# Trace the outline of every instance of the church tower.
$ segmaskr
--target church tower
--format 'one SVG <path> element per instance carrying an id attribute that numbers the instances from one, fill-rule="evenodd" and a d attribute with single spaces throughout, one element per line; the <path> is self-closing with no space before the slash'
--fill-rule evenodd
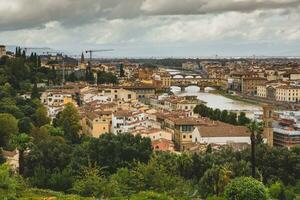
<path id="1" fill-rule="evenodd" d="M 264 128 L 263 135 L 267 140 L 267 144 L 272 147 L 273 145 L 273 129 L 272 125 L 273 119 L 273 109 L 271 105 L 263 105 L 263 114 Z"/>
<path id="2" fill-rule="evenodd" d="M 81 59 L 80 63 L 84 63 L 84 56 L 83 51 L 81 55 Z"/>

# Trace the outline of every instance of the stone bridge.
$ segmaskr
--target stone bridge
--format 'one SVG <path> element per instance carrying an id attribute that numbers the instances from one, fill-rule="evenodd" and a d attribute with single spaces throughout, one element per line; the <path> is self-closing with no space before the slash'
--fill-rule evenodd
<path id="1" fill-rule="evenodd" d="M 186 87 L 193 86 L 197 86 L 201 89 L 199 90 L 204 90 L 205 87 L 212 87 L 217 88 L 224 87 L 227 85 L 227 81 L 225 80 L 217 79 L 213 79 L 195 78 L 174 78 L 172 79 L 171 80 L 171 86 L 175 86 L 180 87 L 182 91 L 184 91 Z"/>
<path id="2" fill-rule="evenodd" d="M 197 78 L 201 78 L 201 75 L 197 74 L 189 74 L 180 73 L 176 74 L 172 74 L 171 76 L 171 79 L 177 79 L 184 78 L 182 79 Z M 176 77 L 180 77 L 181 78 L 176 78 Z"/>

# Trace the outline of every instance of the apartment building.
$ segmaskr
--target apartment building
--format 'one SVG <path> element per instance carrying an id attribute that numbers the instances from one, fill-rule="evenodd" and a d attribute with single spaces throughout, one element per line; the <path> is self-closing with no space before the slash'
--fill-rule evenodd
<path id="1" fill-rule="evenodd" d="M 129 133 L 139 127 L 146 127 L 146 114 L 143 112 L 139 110 L 119 110 L 115 112 L 114 112 L 112 116 L 112 123 L 111 132 L 115 134 L 125 133 Z"/>
<path id="2" fill-rule="evenodd" d="M 276 88 L 276 101 L 293 102 L 299 102 L 300 100 L 300 86 L 287 85 L 283 85 Z"/>
<path id="3" fill-rule="evenodd" d="M 109 133 L 110 131 L 112 120 L 112 112 L 110 111 L 96 111 L 98 112 L 93 112 L 87 113 L 86 122 L 85 120 L 86 126 L 84 127 L 88 128 L 86 130 L 88 134 L 92 136 L 97 138 L 101 135 L 105 133 Z"/>
<path id="4" fill-rule="evenodd" d="M 54 118 L 55 118 L 58 113 L 63 110 L 65 105 L 69 103 L 71 103 L 77 106 L 77 104 L 75 100 L 73 98 L 74 91 L 70 90 L 49 90 L 41 94 L 41 102 L 47 107 L 48 111 L 48 116 L 53 119 Z"/>
<path id="5" fill-rule="evenodd" d="M 242 93 L 249 95 L 256 95 L 257 93 L 257 86 L 265 84 L 267 81 L 267 79 L 266 78 L 258 77 L 246 77 L 242 78 Z"/>

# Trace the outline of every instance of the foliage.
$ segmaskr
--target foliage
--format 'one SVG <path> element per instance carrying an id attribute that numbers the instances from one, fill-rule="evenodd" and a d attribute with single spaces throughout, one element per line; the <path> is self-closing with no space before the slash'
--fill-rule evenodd
<path id="1" fill-rule="evenodd" d="M 174 176 L 170 174 L 166 168 L 159 164 L 157 162 L 155 159 L 151 159 L 148 164 L 137 163 L 135 167 L 130 170 L 126 168 L 122 168 L 118 170 L 116 174 L 112 175 L 111 180 L 116 189 L 117 194 L 121 196 L 129 196 L 132 194 L 147 190 L 154 191 L 160 193 L 167 193 L 169 196 L 178 198 L 189 199 L 193 197 L 194 191 L 190 183 L 179 176 Z"/>
<path id="2" fill-rule="evenodd" d="M 269 187 L 269 191 L 270 197 L 274 198 L 272 199 L 287 200 L 292 200 L 296 197 L 294 192 L 291 188 L 287 188 L 280 182 L 276 182 Z"/>
<path id="3" fill-rule="evenodd" d="M 137 193 L 139 194 L 135 194 L 130 197 L 131 200 L 169 200 L 172 198 L 169 198 L 166 194 L 162 194 L 154 192 L 148 191 L 144 191 L 142 192 Z"/>
<path id="4" fill-rule="evenodd" d="M 9 144 L 10 139 L 16 134 L 18 133 L 18 123 L 15 117 L 10 114 L 9 114 L 3 113 L 5 114 L 0 114 L 0 147 L 7 147 Z"/>
<path id="5" fill-rule="evenodd" d="M 117 82 L 117 77 L 113 74 L 110 72 L 101 71 L 97 73 L 97 84 L 111 84 L 109 83 L 116 84 Z"/>
<path id="6" fill-rule="evenodd" d="M 50 118 L 48 117 L 47 110 L 43 105 L 40 105 L 35 112 L 32 117 L 33 119 L 34 125 L 38 127 L 41 127 L 42 126 L 50 123 Z"/>
<path id="7" fill-rule="evenodd" d="M 105 168 L 105 170 L 111 173 L 115 172 L 118 168 L 130 166 L 133 161 L 147 162 L 149 160 L 152 153 L 152 149 L 151 140 L 148 138 L 143 138 L 140 136 L 134 136 L 130 134 L 121 134 L 117 135 L 111 134 L 104 134 L 97 138 L 91 138 L 87 145 L 87 151 L 90 159 L 97 164 Z"/>
<path id="8" fill-rule="evenodd" d="M 22 175 L 24 171 L 24 152 L 32 145 L 31 140 L 32 142 L 32 138 L 27 135 L 28 134 L 22 133 L 13 137 L 13 139 L 12 139 L 14 147 L 16 147 L 18 149 L 19 153 L 19 174 L 21 174 Z"/>
<path id="9" fill-rule="evenodd" d="M 203 104 L 199 104 L 194 108 L 194 112 L 204 117 L 207 117 L 213 120 L 216 120 L 231 124 L 236 125 L 245 125 L 249 123 L 250 121 L 250 119 L 245 116 L 247 115 L 243 112 L 240 113 L 238 117 L 236 113 L 231 112 L 227 113 L 229 112 L 226 110 L 221 111 L 218 109 L 213 109 L 208 107 Z"/>
<path id="10" fill-rule="evenodd" d="M 199 186 L 200 184 L 200 190 L 203 196 L 206 197 L 212 195 L 219 195 L 222 193 L 223 193 L 225 186 L 229 183 L 231 176 L 232 173 L 228 166 L 213 166 L 213 167 L 207 170 L 204 174 L 200 181 Z"/>
<path id="11" fill-rule="evenodd" d="M 240 177 L 233 180 L 226 186 L 224 194 L 226 198 L 226 199 L 231 200 L 267 200 L 267 191 L 264 185 L 260 182 L 252 178 L 248 177 Z"/>
<path id="12" fill-rule="evenodd" d="M 17 194 L 18 184 L 17 180 L 12 176 L 9 170 L 9 166 L 6 164 L 2 164 L 4 165 L 0 165 L 0 199 L 16 199 Z"/>
<path id="13" fill-rule="evenodd" d="M 72 143 L 79 143 L 80 139 L 79 130 L 80 132 L 81 126 L 79 122 L 80 118 L 80 117 L 76 108 L 72 103 L 68 103 L 65 107 L 63 111 L 60 113 L 58 121 L 58 126 L 63 130 L 65 138 Z"/>
<path id="14" fill-rule="evenodd" d="M 72 189 L 74 192 L 83 196 L 90 197 L 105 198 L 111 195 L 110 193 L 112 189 L 111 185 L 110 184 L 106 179 L 99 169 L 95 168 L 86 168 L 83 172 L 83 173 L 74 183 L 73 189 Z"/>
<path id="15" fill-rule="evenodd" d="M 18 122 L 18 127 L 20 132 L 23 133 L 30 134 L 32 130 L 33 126 L 33 125 L 30 118 L 29 117 L 25 117 L 21 119 Z"/>

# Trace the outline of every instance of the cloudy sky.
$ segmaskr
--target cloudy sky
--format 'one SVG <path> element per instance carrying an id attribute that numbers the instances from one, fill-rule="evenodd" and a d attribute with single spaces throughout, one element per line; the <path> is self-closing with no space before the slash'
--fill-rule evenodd
<path id="1" fill-rule="evenodd" d="M 250 56 L 254 55 L 277 56 L 289 55 L 300 56 L 300 0 L 0 0 L 0 43 L 8 45 L 18 45 L 30 47 L 47 47 L 77 54 L 85 49 L 114 48 L 114 52 L 107 52 L 96 55 L 106 57 L 112 56 L 117 57 L 187 57 L 210 56 Z"/>

